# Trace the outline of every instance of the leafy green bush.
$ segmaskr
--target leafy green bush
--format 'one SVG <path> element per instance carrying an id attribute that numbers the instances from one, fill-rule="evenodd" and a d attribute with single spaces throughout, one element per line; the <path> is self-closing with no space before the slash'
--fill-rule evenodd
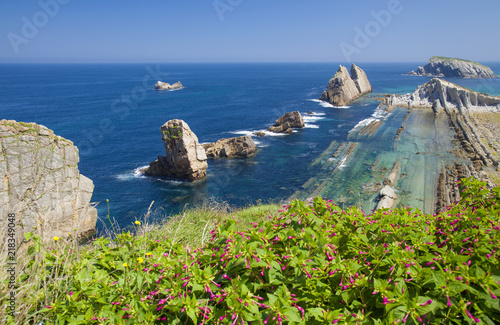
<path id="1" fill-rule="evenodd" d="M 343 211 L 332 202 L 316 197 L 310 204 L 295 200 L 277 217 L 254 224 L 249 230 L 241 231 L 235 221 L 230 220 L 216 226 L 207 244 L 195 249 L 166 239 L 154 240 L 124 232 L 114 239 L 100 238 L 94 242 L 95 249 L 82 252 L 73 263 L 60 265 L 60 257 L 69 254 L 62 244 L 45 255 L 48 267 L 59 271 L 51 276 L 66 278 L 65 294 L 56 296 L 41 311 L 49 323 L 60 324 L 338 324 L 453 324 L 500 324 L 500 283 L 499 242 L 500 188 L 488 189 L 485 183 L 470 179 L 463 181 L 462 200 L 439 215 L 427 215 L 408 208 L 400 208 L 393 211 L 377 211 L 368 216 L 355 207 Z"/>

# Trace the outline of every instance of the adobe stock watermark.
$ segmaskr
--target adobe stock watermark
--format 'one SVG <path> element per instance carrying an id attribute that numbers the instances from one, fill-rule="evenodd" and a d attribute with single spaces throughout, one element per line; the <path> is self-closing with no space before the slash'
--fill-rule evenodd
<path id="1" fill-rule="evenodd" d="M 214 0 L 213 2 L 213 6 L 218 16 L 221 21 L 224 21 L 225 17 L 223 16 L 228 12 L 232 12 L 234 11 L 236 7 L 240 6 L 244 1 L 245 0 Z"/>
<path id="2" fill-rule="evenodd" d="M 390 0 L 387 4 L 386 9 L 378 10 L 380 11 L 371 10 L 370 13 L 373 18 L 373 20 L 368 21 L 362 28 L 357 25 L 354 28 L 355 35 L 353 39 L 352 43 L 346 42 L 340 42 L 340 48 L 347 62 L 352 62 L 352 56 L 360 53 L 371 44 L 372 40 L 380 35 L 383 29 L 388 27 L 392 21 L 393 17 L 402 13 L 404 7 L 400 0 Z M 409 2 L 413 0 L 405 0 Z"/>
<path id="3" fill-rule="evenodd" d="M 110 105 L 110 110 L 113 116 L 111 117 L 102 118 L 97 126 L 91 129 L 86 129 L 82 130 L 82 140 L 76 143 L 81 155 L 88 155 L 92 153 L 93 149 L 99 146 L 105 141 L 105 137 L 110 135 L 115 130 L 116 120 L 123 120 L 130 116 L 131 110 L 137 109 L 139 106 L 148 96 L 149 91 L 154 89 L 155 82 L 162 79 L 162 77 L 168 74 L 160 71 L 160 66 L 156 65 L 154 69 L 150 66 L 145 67 L 147 74 L 143 77 L 142 84 L 135 87 L 126 93 L 122 93 L 120 98 L 113 100 Z"/>
<path id="4" fill-rule="evenodd" d="M 60 5 L 64 5 L 70 2 L 72 0 L 39 0 L 38 5 L 41 9 L 33 14 L 30 20 L 25 15 L 20 19 L 23 23 L 20 33 L 8 32 L 7 37 L 15 53 L 19 54 L 21 45 L 27 45 L 29 41 L 38 35 L 40 29 L 46 26 L 60 11 Z"/>

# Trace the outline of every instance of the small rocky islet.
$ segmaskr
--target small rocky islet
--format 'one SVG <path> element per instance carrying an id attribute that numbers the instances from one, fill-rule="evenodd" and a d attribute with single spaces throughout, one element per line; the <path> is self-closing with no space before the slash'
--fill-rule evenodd
<path id="1" fill-rule="evenodd" d="M 410 71 L 407 75 L 436 77 L 451 78 L 495 78 L 496 76 L 490 68 L 479 63 L 462 59 L 434 56 L 431 57 L 426 65 L 418 67 L 416 71 Z"/>

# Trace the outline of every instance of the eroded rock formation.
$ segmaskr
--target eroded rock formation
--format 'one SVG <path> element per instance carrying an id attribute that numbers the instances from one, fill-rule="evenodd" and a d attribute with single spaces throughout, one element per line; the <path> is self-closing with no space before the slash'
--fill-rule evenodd
<path id="1" fill-rule="evenodd" d="M 380 199 L 377 205 L 376 209 L 391 209 L 394 205 L 398 197 L 397 196 L 394 190 L 391 186 L 387 185 L 382 188 L 382 189 L 379 194 Z"/>
<path id="2" fill-rule="evenodd" d="M 183 86 L 181 82 L 179 81 L 171 85 L 169 83 L 165 83 L 161 81 L 158 81 L 155 85 L 155 89 L 162 90 L 179 89 L 183 88 Z"/>
<path id="3" fill-rule="evenodd" d="M 475 62 L 455 58 L 439 57 L 435 56 L 430 58 L 428 62 L 425 66 L 421 66 L 415 71 L 408 73 L 410 75 L 431 76 L 436 77 L 471 78 L 492 78 L 496 77 L 491 68 Z"/>
<path id="4" fill-rule="evenodd" d="M 267 131 L 278 133 L 288 133 L 286 134 L 292 133 L 292 128 L 304 128 L 305 124 L 300 112 L 296 111 L 292 111 L 294 112 L 289 112 L 280 117 L 273 126 L 267 129 Z"/>
<path id="5" fill-rule="evenodd" d="M 462 113 L 466 110 L 471 111 L 494 112 L 500 112 L 500 98 L 473 91 L 442 79 L 435 78 L 424 84 L 418 87 L 412 94 L 400 95 L 392 95 L 388 100 L 388 104 L 396 106 L 401 106 L 411 108 L 433 108 L 436 112 L 442 109 L 446 109 L 450 110 L 457 109 Z"/>
<path id="6" fill-rule="evenodd" d="M 92 181 L 79 173 L 78 167 L 79 159 L 79 153 L 77 148 L 72 142 L 54 134 L 51 130 L 42 125 L 5 120 L 0 120 L 0 176 L 2 180 L 0 184 L 0 237 L 3 244 L 5 240 L 8 213 L 14 213 L 16 217 L 16 233 L 19 244 L 23 232 L 33 231 L 39 234 L 46 240 L 56 236 L 62 238 L 68 237 L 70 232 L 73 238 L 91 235 L 95 232 L 97 216 L 97 211 L 94 206 L 90 204 L 94 186 Z"/>
<path id="7" fill-rule="evenodd" d="M 351 67 L 351 73 L 350 75 L 346 67 L 341 66 L 332 79 L 330 79 L 327 89 L 322 95 L 320 100 L 326 101 L 336 106 L 342 106 L 347 105 L 363 95 L 372 91 L 371 85 L 364 71 L 354 64 Z"/>
<path id="8" fill-rule="evenodd" d="M 150 166 L 143 172 L 147 176 L 153 176 L 166 177 L 179 180 L 194 181 L 206 178 L 207 162 L 207 158 L 205 150 L 199 142 L 197 136 L 192 132 L 187 123 L 182 120 L 175 119 L 167 122 L 160 128 L 164 145 L 166 156 L 158 156 L 157 160 L 150 163 Z"/>
<path id="9" fill-rule="evenodd" d="M 253 140 L 248 134 L 244 136 L 231 138 L 218 140 L 217 142 L 205 144 L 202 145 L 206 152 L 207 158 L 222 158 L 245 157 L 249 157 L 257 152 L 257 148 Z"/>

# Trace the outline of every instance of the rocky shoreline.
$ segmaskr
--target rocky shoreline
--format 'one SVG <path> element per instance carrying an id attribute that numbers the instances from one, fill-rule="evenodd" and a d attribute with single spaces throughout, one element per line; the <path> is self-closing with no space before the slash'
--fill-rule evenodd
<path id="1" fill-rule="evenodd" d="M 406 107 L 410 110 L 414 108 L 421 108 L 432 109 L 435 115 L 445 114 L 455 134 L 456 143 L 460 147 L 454 153 L 459 157 L 465 159 L 469 163 L 459 162 L 447 164 L 445 169 L 440 173 L 437 187 L 436 212 L 440 212 L 458 199 L 460 191 L 458 181 L 462 178 L 473 176 L 478 179 L 484 180 L 491 184 L 491 179 L 498 181 L 500 174 L 499 160 L 500 156 L 500 135 L 492 130 L 500 130 L 500 120 L 490 119 L 490 124 L 478 123 L 476 116 L 487 115 L 495 116 L 500 113 L 500 98 L 476 92 L 441 79 L 433 79 L 418 88 L 413 94 L 403 95 L 392 95 L 384 103 L 392 109 L 397 106 Z"/>
<path id="2" fill-rule="evenodd" d="M 342 143 L 333 142 L 309 167 L 318 173 L 309 179 L 292 197 L 303 199 L 313 196 L 335 197 L 339 200 L 353 202 L 359 207 L 390 208 L 402 203 L 419 208 L 427 213 L 439 212 L 458 198 L 460 191 L 457 181 L 464 177 L 474 176 L 479 179 L 498 182 L 500 178 L 499 160 L 500 156 L 500 98 L 476 92 L 441 79 L 433 79 L 419 87 L 412 93 L 404 95 L 387 95 L 376 98 L 381 102 L 373 116 L 349 133 L 347 141 Z M 379 151 L 370 144 L 374 141 L 385 142 L 386 149 Z M 336 182 L 345 182 L 347 179 L 351 184 L 344 190 L 336 190 Z M 362 180 L 352 178 L 360 173 L 365 175 Z M 343 166 L 350 166 L 345 171 Z"/>

